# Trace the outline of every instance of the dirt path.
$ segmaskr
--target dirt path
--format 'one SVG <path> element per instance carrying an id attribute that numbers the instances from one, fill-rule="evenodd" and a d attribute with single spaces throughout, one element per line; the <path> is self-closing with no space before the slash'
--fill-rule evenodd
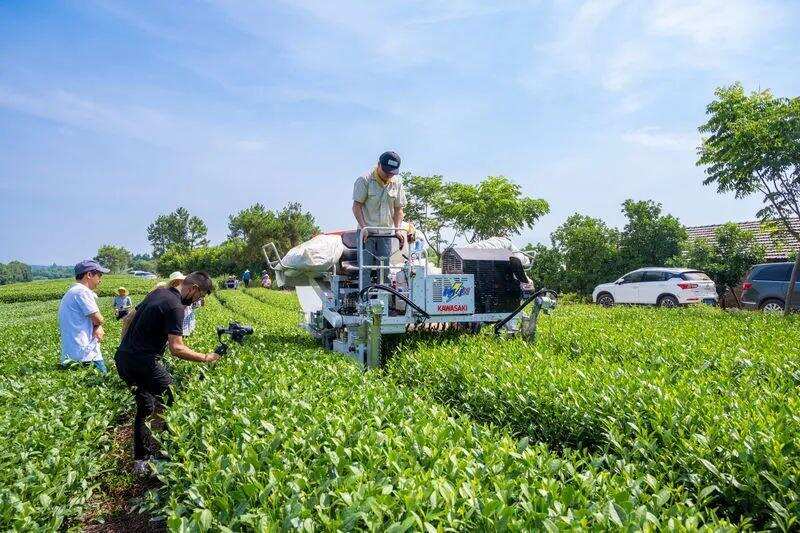
<path id="1" fill-rule="evenodd" d="M 162 484 L 155 478 L 142 479 L 132 476 L 133 457 L 131 453 L 132 447 L 133 417 L 131 412 L 119 418 L 113 428 L 113 445 L 111 453 L 116 467 L 102 476 L 100 486 L 89 502 L 89 508 L 80 521 L 82 531 L 91 532 L 159 532 L 166 531 L 165 521 L 148 513 L 140 513 L 137 507 L 140 501 L 148 491 L 158 489 Z M 153 429 L 158 431 L 162 425 L 159 420 L 153 422 Z"/>

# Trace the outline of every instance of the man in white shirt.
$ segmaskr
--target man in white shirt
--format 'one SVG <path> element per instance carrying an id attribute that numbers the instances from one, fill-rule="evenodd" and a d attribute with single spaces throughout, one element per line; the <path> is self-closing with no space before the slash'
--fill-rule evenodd
<path id="1" fill-rule="evenodd" d="M 102 275 L 110 271 L 93 260 L 84 260 L 74 266 L 76 282 L 61 299 L 58 316 L 61 341 L 61 366 L 65 367 L 74 362 L 92 365 L 105 375 L 107 371 L 100 348 L 100 343 L 104 336 L 103 324 L 104 320 L 96 301 L 97 296 L 94 290 L 101 284 Z"/>

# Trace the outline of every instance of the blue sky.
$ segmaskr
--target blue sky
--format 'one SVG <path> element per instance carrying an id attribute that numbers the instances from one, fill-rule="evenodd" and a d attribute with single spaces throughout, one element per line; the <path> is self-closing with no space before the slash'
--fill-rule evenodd
<path id="1" fill-rule="evenodd" d="M 498 174 L 509 176 L 529 194 L 550 201 L 551 213 L 516 241 L 548 241 L 550 232 L 574 211 L 600 217 L 615 225 L 621 224 L 620 203 L 627 198 L 656 200 L 688 225 L 751 219 L 760 202 L 725 197 L 702 185 L 703 170 L 694 166 L 697 131 L 715 87 L 739 80 L 749 89 L 770 88 L 778 95 L 800 95 L 799 2 L 736 0 L 660 0 L 516 1 L 433 0 L 400 2 L 240 1 L 179 2 L 94 0 L 61 2 L 6 0 L 0 4 L 0 261 L 75 263 L 109 241 L 136 251 L 149 251 L 145 229 L 155 216 L 183 205 L 206 221 L 213 242 L 225 239 L 228 215 L 257 201 L 275 209 L 300 200 L 326 230 L 354 225 L 350 211 L 352 183 L 387 148 L 400 152 L 405 170 L 467 182 Z"/>

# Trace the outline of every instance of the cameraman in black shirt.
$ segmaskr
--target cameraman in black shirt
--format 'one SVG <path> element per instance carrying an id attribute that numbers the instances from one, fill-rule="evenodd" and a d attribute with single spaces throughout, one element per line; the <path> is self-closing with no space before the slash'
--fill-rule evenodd
<path id="1" fill-rule="evenodd" d="M 200 362 L 215 362 L 220 356 L 215 353 L 204 354 L 194 351 L 182 342 L 184 312 L 187 306 L 210 294 L 213 289 L 212 281 L 206 272 L 193 272 L 184 279 L 181 284 L 173 288 L 166 287 L 158 288 L 147 295 L 129 316 L 121 343 L 115 355 L 116 366 L 120 377 L 130 386 L 136 401 L 136 415 L 134 425 L 134 473 L 141 474 L 147 473 L 147 462 L 155 451 L 151 443 L 151 435 L 145 421 L 155 412 L 156 402 L 162 403 L 164 392 L 171 399 L 168 387 L 173 381 L 162 361 L 165 346 L 169 346 L 172 355 L 185 360 Z"/>

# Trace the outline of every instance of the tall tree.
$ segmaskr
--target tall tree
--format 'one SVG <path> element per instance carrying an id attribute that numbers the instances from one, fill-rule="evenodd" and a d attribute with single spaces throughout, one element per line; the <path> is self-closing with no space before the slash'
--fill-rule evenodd
<path id="1" fill-rule="evenodd" d="M 444 233 L 449 222 L 440 212 L 444 203 L 447 187 L 441 175 L 425 176 L 416 176 L 405 172 L 402 177 L 407 198 L 407 202 L 404 209 L 405 219 L 413 223 L 416 229 L 422 236 L 435 254 L 434 260 L 438 262 L 442 252 L 449 242 Z"/>
<path id="2" fill-rule="evenodd" d="M 760 195 L 765 205 L 756 215 L 763 220 L 778 220 L 787 232 L 800 241 L 800 232 L 791 225 L 791 219 L 800 217 L 800 98 L 777 98 L 768 90 L 746 94 L 740 83 L 726 87 L 717 88 L 714 100 L 707 107 L 708 121 L 698 129 L 705 136 L 699 150 L 698 165 L 705 166 L 705 185 L 715 184 L 719 193 L 733 192 L 738 199 L 752 195 Z M 784 312 L 788 314 L 800 267 L 800 253 L 797 254 L 786 296 Z"/>
<path id="3" fill-rule="evenodd" d="M 554 246 L 564 259 L 564 286 L 566 290 L 584 295 L 589 294 L 597 284 L 609 281 L 620 273 L 618 265 L 618 252 L 620 236 L 617 230 L 609 227 L 601 220 L 576 213 L 572 215 L 552 233 L 551 238 Z"/>
<path id="4" fill-rule="evenodd" d="M 763 262 L 765 253 L 764 247 L 756 242 L 754 233 L 740 228 L 737 224 L 729 222 L 718 227 L 715 232 L 715 238 L 713 244 L 706 239 L 696 239 L 685 242 L 680 253 L 668 263 L 677 267 L 687 267 L 701 270 L 710 276 L 716 284 L 721 303 L 723 302 L 727 288 L 733 289 L 744 276 L 752 265 Z"/>
<path id="5" fill-rule="evenodd" d="M 144 254 L 134 254 L 132 259 L 130 263 L 130 269 L 151 272 L 156 272 L 157 264 L 153 257 L 146 253 Z"/>
<path id="6" fill-rule="evenodd" d="M 310 238 L 319 231 L 311 214 L 302 210 L 302 206 L 298 203 L 289 204 L 277 214 L 271 210 L 266 209 L 263 204 L 257 203 L 229 217 L 229 240 L 243 242 L 243 256 L 241 260 L 241 264 L 250 268 L 255 268 L 263 263 L 261 250 L 263 245 L 269 242 L 275 242 L 278 248 L 284 251 Z"/>
<path id="7" fill-rule="evenodd" d="M 461 233 L 471 242 L 496 236 L 508 237 L 517 234 L 525 228 L 531 228 L 539 218 L 549 212 L 549 205 L 545 200 L 526 197 L 522 195 L 520 187 L 503 176 L 490 176 L 476 185 L 453 183 L 447 185 L 439 214 L 453 223 L 456 230 Z"/>
<path id="8" fill-rule="evenodd" d="M 107 244 L 99 248 L 94 259 L 102 265 L 111 270 L 112 273 L 118 273 L 126 271 L 128 269 L 133 258 L 133 254 L 123 247 Z"/>
<path id="9" fill-rule="evenodd" d="M 548 288 L 559 292 L 563 290 L 565 280 L 564 257 L 560 250 L 554 246 L 551 247 L 541 244 L 534 245 L 530 244 L 523 249 L 527 253 L 532 256 L 531 267 L 527 273 L 537 288 Z"/>
<path id="10" fill-rule="evenodd" d="M 309 239 L 314 235 L 320 232 L 311 213 L 302 210 L 302 205 L 297 202 L 289 204 L 280 211 L 277 215 L 277 220 L 281 227 L 284 238 L 288 240 L 290 247 L 293 247 Z"/>
<path id="11" fill-rule="evenodd" d="M 209 245 L 207 237 L 207 228 L 204 222 L 198 216 L 193 216 L 184 207 L 179 207 L 174 212 L 158 216 L 155 221 L 148 226 L 147 231 L 149 241 L 153 247 L 153 256 L 158 257 L 171 248 L 175 248 L 180 251 L 189 251 L 198 247 Z"/>
<path id="12" fill-rule="evenodd" d="M 676 217 L 663 214 L 661 205 L 650 200 L 644 201 L 634 201 L 629 199 L 622 203 L 622 210 L 628 220 L 620 236 L 620 248 L 619 253 L 620 269 L 626 271 L 648 266 L 662 266 L 671 258 L 680 252 L 681 244 L 687 239 L 687 233 Z"/>
<path id="13" fill-rule="evenodd" d="M 10 261 L 9 263 L 5 264 L 0 263 L 0 285 L 22 282 L 27 282 L 32 280 L 32 276 L 31 267 L 28 265 L 19 261 Z"/>

